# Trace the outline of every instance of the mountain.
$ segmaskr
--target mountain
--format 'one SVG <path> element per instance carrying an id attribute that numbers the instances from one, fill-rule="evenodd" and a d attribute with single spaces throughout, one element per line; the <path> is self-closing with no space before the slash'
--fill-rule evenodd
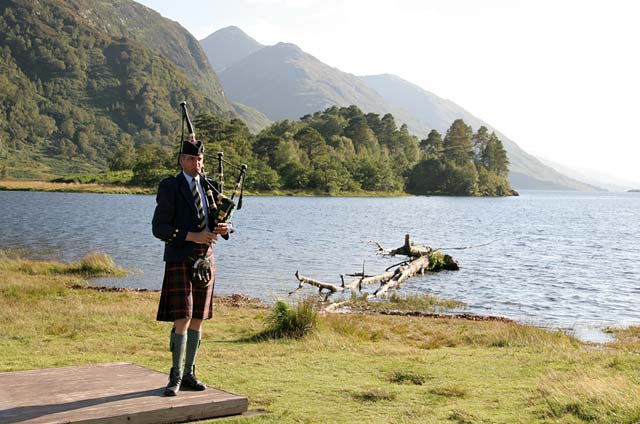
<path id="1" fill-rule="evenodd" d="M 228 67 L 234 63 L 239 61 L 247 56 L 264 47 L 264 46 L 249 36 L 236 26 L 229 26 L 213 33 L 204 39 L 199 41 L 209 59 L 210 62 L 216 72 L 221 73 Z"/>
<path id="2" fill-rule="evenodd" d="M 392 113 L 399 122 L 406 123 L 411 131 L 423 139 L 431 129 L 435 129 L 444 134 L 455 119 L 461 118 L 475 129 L 483 125 L 496 132 L 503 142 L 510 159 L 510 182 L 518 189 L 559 189 L 592 190 L 597 188 L 563 175 L 522 150 L 515 142 L 453 102 L 442 98 L 396 76 L 390 74 L 357 77 L 326 65 L 293 44 L 283 43 L 266 47 L 254 40 L 237 27 L 228 27 L 215 32 L 206 38 L 215 49 L 205 49 L 212 63 L 220 63 L 223 71 L 220 75 L 226 93 L 231 99 L 251 106 L 262 112 L 272 120 L 295 119 L 333 105 L 343 106 L 353 104 L 368 112 Z"/>
<path id="3" fill-rule="evenodd" d="M 476 130 L 481 126 L 487 127 L 490 131 L 494 131 L 502 141 L 507 152 L 510 162 L 510 182 L 517 189 L 558 189 L 597 190 L 598 188 L 568 177 L 560 173 L 523 150 L 513 141 L 493 127 L 450 100 L 444 99 L 428 91 L 397 76 L 387 74 L 360 77 L 368 86 L 375 90 L 389 103 L 406 110 L 422 122 L 438 131 L 444 135 L 451 124 L 456 119 L 462 119 Z"/>
<path id="4" fill-rule="evenodd" d="M 610 191 L 624 192 L 640 186 L 640 182 L 636 182 L 616 177 L 600 172 L 589 169 L 575 168 L 544 158 L 538 158 L 544 163 L 549 166 L 570 177 L 604 189 Z"/>
<path id="5" fill-rule="evenodd" d="M 0 95 L 0 155 L 6 159 L 2 169 L 9 177 L 42 178 L 76 172 L 89 172 L 106 169 L 106 160 L 121 142 L 131 140 L 138 146 L 155 142 L 174 149 L 180 120 L 178 105 L 181 100 L 188 99 L 192 114 L 200 111 L 217 112 L 224 116 L 233 114 L 230 103 L 224 98 L 219 85 L 206 90 L 201 86 L 214 74 L 204 58 L 190 60 L 185 55 L 183 65 L 188 68 L 189 62 L 203 71 L 196 77 L 202 81 L 197 84 L 188 79 L 183 70 L 159 52 L 134 39 L 136 31 L 143 31 L 145 25 L 160 26 L 164 18 L 130 1 L 86 3 L 82 0 L 5 0 L 0 3 Z M 200 49 L 195 39 L 187 37 L 176 25 L 167 24 L 176 34 L 163 36 L 167 40 L 180 36 Z M 126 18 L 119 16 L 120 10 L 134 10 Z M 129 28 L 124 32 L 113 28 L 121 18 L 121 27 Z M 163 49 L 172 50 L 167 44 Z"/>
<path id="6" fill-rule="evenodd" d="M 404 111 L 387 104 L 381 96 L 353 75 L 328 66 L 292 43 L 279 43 L 273 46 L 266 46 L 252 53 L 227 67 L 220 75 L 227 96 L 234 101 L 250 106 L 262 112 L 271 120 L 298 119 L 304 115 L 313 113 L 334 105 L 343 106 L 356 105 L 365 112 L 372 112 L 380 114 L 392 113 L 399 122 L 406 123 L 411 131 L 417 134 L 426 135 L 430 129 Z"/>

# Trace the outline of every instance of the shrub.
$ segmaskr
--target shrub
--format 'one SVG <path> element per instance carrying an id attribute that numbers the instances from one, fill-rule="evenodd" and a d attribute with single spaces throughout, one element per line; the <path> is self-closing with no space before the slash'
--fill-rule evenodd
<path id="1" fill-rule="evenodd" d="M 369 402 L 390 401 L 395 400 L 396 394 L 388 391 L 381 388 L 372 389 L 358 392 L 353 392 L 351 395 L 353 399 L 363 402 Z"/>
<path id="2" fill-rule="evenodd" d="M 117 266 L 111 257 L 104 253 L 98 252 L 93 252 L 84 256 L 79 263 L 70 265 L 62 272 L 67 273 L 79 274 L 91 277 L 104 276 L 124 276 L 127 272 L 123 269 Z"/>
<path id="3" fill-rule="evenodd" d="M 393 383 L 404 384 L 423 385 L 426 380 L 425 376 L 415 371 L 411 370 L 395 370 L 389 378 L 388 381 Z"/>
<path id="4" fill-rule="evenodd" d="M 317 313 L 314 307 L 314 302 L 310 299 L 303 299 L 295 308 L 282 300 L 278 300 L 274 306 L 272 313 L 266 319 L 268 325 L 266 329 L 251 338 L 257 340 L 284 338 L 290 338 L 295 339 L 303 337 L 315 329 L 317 324 Z"/>

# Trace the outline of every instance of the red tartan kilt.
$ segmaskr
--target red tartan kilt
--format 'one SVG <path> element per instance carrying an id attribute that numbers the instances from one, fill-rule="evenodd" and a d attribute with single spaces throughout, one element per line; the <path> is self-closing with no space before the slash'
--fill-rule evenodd
<path id="1" fill-rule="evenodd" d="M 202 287 L 196 286 L 191 283 L 191 268 L 187 262 L 167 262 L 165 266 L 165 271 L 161 295 L 157 315 L 157 321 L 174 321 L 178 319 L 188 318 L 203 319 L 210 319 L 213 314 L 213 296 L 215 281 L 215 259 L 211 257 L 211 275 L 212 283 L 207 287 Z M 198 253 L 194 249 L 194 254 L 202 254 L 207 247 L 206 245 L 198 245 L 203 247 Z M 211 255 L 211 250 L 209 246 L 207 254 Z"/>

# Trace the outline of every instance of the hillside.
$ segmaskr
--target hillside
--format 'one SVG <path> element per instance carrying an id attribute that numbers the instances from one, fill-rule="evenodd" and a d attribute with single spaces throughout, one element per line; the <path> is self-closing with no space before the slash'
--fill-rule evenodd
<path id="1" fill-rule="evenodd" d="M 161 55 L 177 66 L 187 78 L 199 88 L 204 96 L 212 100 L 220 109 L 217 113 L 228 112 L 228 116 L 232 116 L 233 107 L 225 96 L 218 77 L 209 63 L 207 56 L 197 40 L 184 28 L 178 23 L 165 18 L 155 11 L 134 1 L 126 0 L 113 1 L 109 0 L 66 0 L 68 4 L 83 18 L 83 23 L 92 26 L 98 31 L 109 35 L 116 39 L 125 38 L 136 41 L 151 50 Z"/>
<path id="2" fill-rule="evenodd" d="M 136 146 L 153 143 L 174 147 L 180 122 L 178 103 L 188 98 L 193 112 L 211 112 L 229 114 L 230 106 L 205 96 L 200 86 L 195 86 L 175 64 L 131 38 L 117 37 L 101 30 L 77 11 L 81 1 L 9 1 L 0 3 L 0 80 L 0 102 L 2 106 L 0 124 L 0 156 L 3 160 L 3 171 L 8 177 L 43 178 L 71 173 L 101 170 L 106 168 L 106 160 L 123 140 L 132 140 Z M 20 156 L 20 161 L 10 160 Z"/>
<path id="3" fill-rule="evenodd" d="M 220 75 L 227 96 L 234 101 L 248 105 L 262 112 L 271 120 L 294 119 L 322 110 L 334 105 L 343 106 L 355 105 L 366 112 L 374 112 L 380 114 L 393 113 L 398 121 L 406 124 L 413 133 L 425 136 L 430 129 L 404 111 L 390 106 L 375 92 L 353 75 L 328 66 L 291 43 L 279 43 L 273 46 L 264 47 L 227 67 Z"/>
<path id="4" fill-rule="evenodd" d="M 123 0 L 116 2 L 109 0 L 72 0 L 81 15 L 85 17 L 91 24 L 115 37 L 126 37 L 136 40 L 148 48 L 157 52 L 176 65 L 195 85 L 201 89 L 203 94 L 221 107 L 216 114 L 230 118 L 237 115 L 246 123 L 252 132 L 257 133 L 271 123 L 262 113 L 246 105 L 233 104 L 225 95 L 217 73 L 218 58 L 236 57 L 262 47 L 248 36 L 243 40 L 241 35 L 235 39 L 233 51 L 219 52 L 215 50 L 215 39 L 201 45 L 189 32 L 178 23 L 165 18 L 153 10 L 131 0 Z M 233 26 L 224 34 L 233 34 Z M 205 52 L 204 46 L 208 46 L 209 51 Z M 239 50 L 238 46 L 247 46 Z"/>
<path id="5" fill-rule="evenodd" d="M 443 134 L 455 119 L 462 119 L 476 130 L 483 125 L 497 134 L 502 141 L 509 157 L 510 163 L 510 174 L 509 178 L 514 187 L 518 189 L 561 189 L 594 190 L 598 188 L 565 176 L 524 151 L 513 141 L 493 127 L 450 100 L 444 99 L 420 87 L 394 75 L 384 74 L 360 77 L 368 86 L 375 90 L 390 104 L 403 108 L 427 125 L 431 126 Z"/>
<path id="6" fill-rule="evenodd" d="M 252 133 L 258 133 L 265 128 L 269 126 L 272 122 L 269 118 L 262 113 L 255 109 L 251 107 L 237 102 L 232 103 L 235 112 L 238 116 L 247 126 Z"/>

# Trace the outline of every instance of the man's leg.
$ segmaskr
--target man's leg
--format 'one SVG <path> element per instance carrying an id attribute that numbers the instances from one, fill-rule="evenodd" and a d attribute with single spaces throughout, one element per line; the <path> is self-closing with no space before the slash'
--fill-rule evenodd
<path id="1" fill-rule="evenodd" d="M 190 319 L 180 319 L 175 321 L 170 338 L 170 349 L 172 353 L 172 366 L 169 378 L 169 382 L 165 390 L 165 396 L 175 396 L 179 390 L 182 380 L 182 364 L 184 357 L 188 338 L 186 333 L 189 326 Z"/>
<path id="2" fill-rule="evenodd" d="M 206 389 L 206 386 L 198 380 L 195 375 L 195 361 L 200 343 L 203 320 L 199 319 L 192 319 L 187 332 L 186 353 L 184 375 L 182 383 L 182 387 L 185 389 L 196 390 L 200 391 Z"/>

